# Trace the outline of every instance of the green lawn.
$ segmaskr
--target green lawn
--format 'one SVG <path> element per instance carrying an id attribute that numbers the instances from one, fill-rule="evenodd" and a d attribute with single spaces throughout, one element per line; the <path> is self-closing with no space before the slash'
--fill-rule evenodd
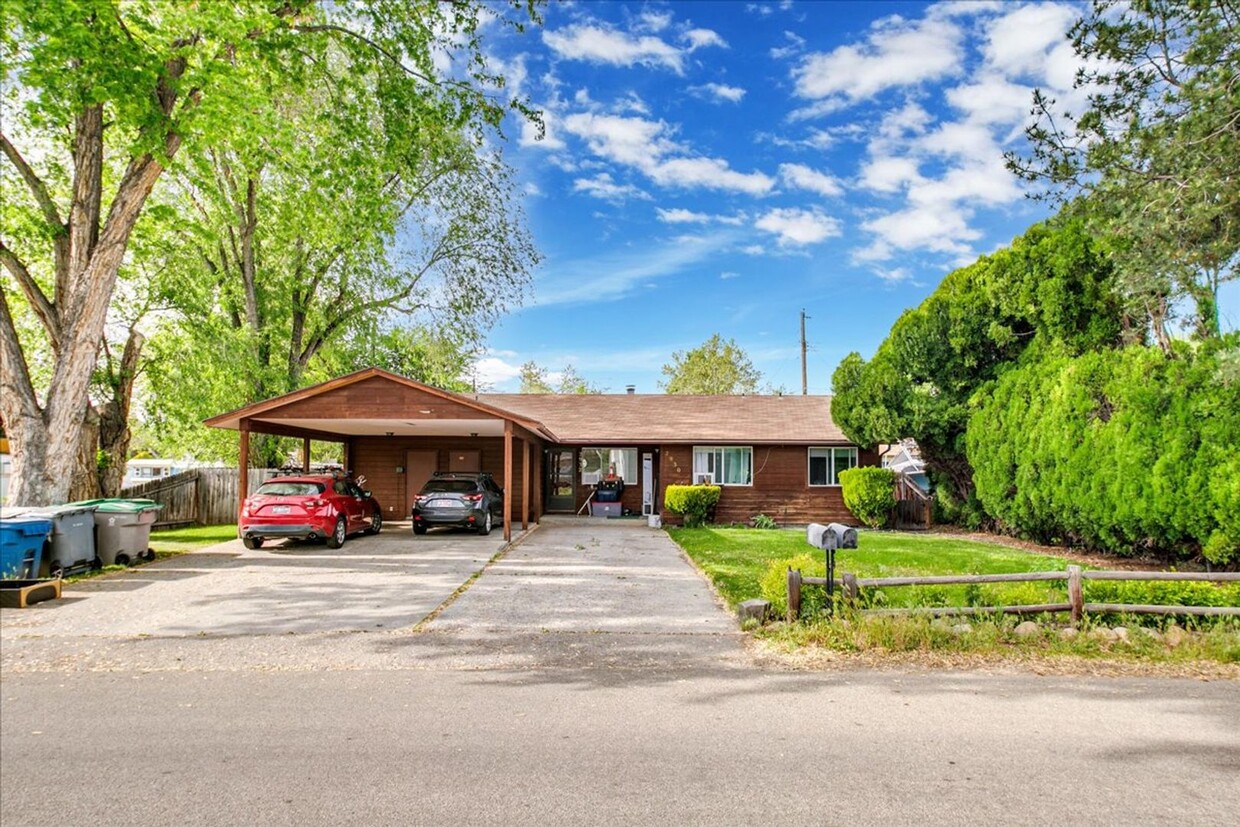
<path id="1" fill-rule="evenodd" d="M 150 545 L 157 553 L 179 553 L 193 550 L 200 547 L 237 539 L 237 528 L 235 524 L 214 526 L 196 526 L 151 532 Z"/>
<path id="2" fill-rule="evenodd" d="M 839 652 L 931 652 L 952 657 L 962 654 L 990 657 L 1073 656 L 1077 658 L 1140 661 L 1194 669 L 1203 661 L 1240 664 L 1240 624 L 1233 618 L 1208 619 L 1091 615 L 1075 637 L 1061 637 L 1056 625 L 1067 622 L 1063 614 L 1032 637 L 1015 635 L 1015 627 L 1024 617 L 969 617 L 965 633 L 956 633 L 951 625 L 960 621 L 937 622 L 928 616 L 859 615 L 846 611 L 830 617 L 819 612 L 825 605 L 822 587 L 806 586 L 801 624 L 774 623 L 756 631 L 758 637 L 778 651 L 791 652 L 811 647 Z M 803 574 L 822 576 L 824 554 L 806 544 L 804 530 L 767 530 L 720 528 L 668 528 L 669 534 L 711 579 L 730 606 L 751 598 L 769 598 L 778 618 L 785 612 L 785 560 L 800 556 Z M 865 577 L 991 573 L 1063 570 L 1069 562 L 1066 558 L 1017 550 L 1003 545 L 925 534 L 862 531 L 857 550 L 840 550 L 836 556 L 837 578 L 847 571 Z M 1044 582 L 941 587 L 895 587 L 862 590 L 863 606 L 993 606 L 1066 602 L 1064 582 Z M 1085 595 L 1088 602 L 1240 606 L 1240 584 L 1085 582 Z M 1151 632 L 1166 628 L 1175 622 L 1197 631 L 1182 643 L 1166 644 L 1160 636 L 1135 629 L 1141 625 Z M 1131 640 L 1102 641 L 1090 631 L 1117 625 L 1134 627 Z M 761 590 L 766 575 L 768 591 Z"/>
<path id="3" fill-rule="evenodd" d="M 840 550 L 836 555 L 836 577 L 847 571 L 863 577 L 981 573 L 1006 573 L 1063 569 L 1069 562 L 1062 558 L 1018 550 L 999 545 L 926 534 L 861 531 L 857 550 Z M 709 528 L 668 528 L 669 534 L 711 579 L 730 605 L 761 596 L 760 582 L 771 562 L 807 554 L 815 556 L 819 566 L 812 574 L 821 576 L 823 553 L 812 549 L 806 542 L 804 530 Z M 965 587 L 938 588 L 914 587 L 888 590 L 885 597 L 890 605 L 935 602 L 964 596 Z M 1032 591 L 1042 595 L 1062 589 L 1053 584 L 1021 584 L 991 588 L 986 596 L 1019 595 L 1022 600 Z"/>

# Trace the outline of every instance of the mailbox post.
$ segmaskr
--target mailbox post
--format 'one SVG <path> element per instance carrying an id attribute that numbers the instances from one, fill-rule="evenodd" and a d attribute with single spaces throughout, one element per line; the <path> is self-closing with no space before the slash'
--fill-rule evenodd
<path id="1" fill-rule="evenodd" d="M 829 615 L 833 613 L 835 554 L 840 545 L 841 537 L 834 525 L 828 526 L 814 523 L 809 525 L 807 529 L 807 543 L 825 552 L 825 585 L 827 593 L 827 610 Z"/>

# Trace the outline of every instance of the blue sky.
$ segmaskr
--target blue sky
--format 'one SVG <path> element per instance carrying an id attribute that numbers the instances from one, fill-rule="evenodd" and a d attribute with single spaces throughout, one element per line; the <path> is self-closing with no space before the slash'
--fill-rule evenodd
<path id="1" fill-rule="evenodd" d="M 869 356 L 902 310 L 918 304 L 950 270 L 1003 245 L 1047 214 L 1048 206 L 1028 199 L 1003 164 L 1003 151 L 1020 147 L 1033 88 L 1042 87 L 1073 109 L 1076 60 L 1064 36 L 1080 6 L 1050 2 L 832 3 L 776 2 L 555 3 L 545 10 L 544 27 L 492 43 L 495 66 L 546 115 L 546 137 L 509 123 L 505 157 L 518 172 L 531 229 L 544 256 L 526 305 L 507 314 L 488 337 L 489 351 L 477 364 L 478 381 L 499 390 L 516 390 L 518 367 L 530 358 L 552 371 L 570 363 L 588 380 L 615 393 L 634 383 L 639 392 L 659 392 L 660 366 L 717 333 L 738 341 L 769 384 L 800 392 L 799 312 L 808 311 L 809 392 L 828 393 L 835 364 L 852 349 Z M 1224 303 L 1225 324 L 1236 327 L 1239 290 L 1229 288 Z"/>

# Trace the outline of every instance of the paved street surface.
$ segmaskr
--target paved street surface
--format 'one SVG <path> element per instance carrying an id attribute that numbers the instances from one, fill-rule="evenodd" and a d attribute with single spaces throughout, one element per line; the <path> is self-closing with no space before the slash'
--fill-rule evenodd
<path id="1" fill-rule="evenodd" d="M 56 606 L 0 614 L 0 824 L 13 825 L 258 824 L 960 824 L 1233 824 L 1240 809 L 1240 686 L 1233 682 L 1025 677 L 945 672 L 772 672 L 750 664 L 731 620 L 664 534 L 626 524 L 540 528 L 483 573 L 465 593 L 428 621 L 427 615 L 487 562 L 492 552 L 462 534 L 424 547 L 395 529 L 345 545 L 364 574 L 354 582 L 344 559 L 319 547 L 280 565 L 287 600 L 253 589 L 254 618 L 221 591 L 224 577 L 243 584 L 269 557 L 216 569 L 216 556 L 239 553 L 231 544 L 117 577 L 139 583 L 125 619 L 110 618 L 123 587 L 78 587 Z M 408 559 L 441 560 L 417 574 Z M 382 600 L 371 604 L 364 583 L 380 589 Z"/>

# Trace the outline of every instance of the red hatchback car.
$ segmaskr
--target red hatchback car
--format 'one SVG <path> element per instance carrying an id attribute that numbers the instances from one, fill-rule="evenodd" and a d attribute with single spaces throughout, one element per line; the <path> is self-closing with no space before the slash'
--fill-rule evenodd
<path id="1" fill-rule="evenodd" d="M 259 549 L 265 540 L 282 538 L 309 539 L 325 538 L 330 548 L 340 548 L 348 535 L 360 532 L 376 535 L 382 528 L 382 514 L 380 506 L 368 491 L 363 491 L 353 480 L 326 475 L 304 475 L 272 478 L 263 483 L 255 493 L 246 499 L 239 520 L 238 533 L 247 548 Z"/>

